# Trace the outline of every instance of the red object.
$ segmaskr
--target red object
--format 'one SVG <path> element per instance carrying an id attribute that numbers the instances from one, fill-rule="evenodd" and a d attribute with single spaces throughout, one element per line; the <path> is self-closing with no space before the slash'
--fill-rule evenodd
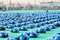
<path id="1" fill-rule="evenodd" d="M 9 3 L 10 1 L 10 7 L 12 5 L 12 1 L 10 0 Z"/>
<path id="2" fill-rule="evenodd" d="M 17 4 L 18 2 L 18 5 L 20 5 L 20 1 L 18 0 Z"/>

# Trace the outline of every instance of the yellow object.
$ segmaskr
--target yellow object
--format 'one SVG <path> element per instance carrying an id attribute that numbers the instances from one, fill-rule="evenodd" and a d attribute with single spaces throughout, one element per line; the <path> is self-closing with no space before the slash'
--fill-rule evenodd
<path id="1" fill-rule="evenodd" d="M 37 5 L 40 5 L 40 0 L 37 0 Z"/>

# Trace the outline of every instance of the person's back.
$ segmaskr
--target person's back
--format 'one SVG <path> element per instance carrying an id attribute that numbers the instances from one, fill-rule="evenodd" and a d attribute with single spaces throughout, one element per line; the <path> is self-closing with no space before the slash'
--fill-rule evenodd
<path id="1" fill-rule="evenodd" d="M 45 11 L 48 12 L 48 11 L 49 10 Z"/>
<path id="2" fill-rule="evenodd" d="M 7 9 L 2 9 L 4 11 Z"/>

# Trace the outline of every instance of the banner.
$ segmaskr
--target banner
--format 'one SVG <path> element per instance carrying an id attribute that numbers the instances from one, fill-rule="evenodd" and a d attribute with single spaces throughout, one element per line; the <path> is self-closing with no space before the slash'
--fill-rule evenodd
<path id="1" fill-rule="evenodd" d="M 37 0 L 37 5 L 40 5 L 40 0 Z"/>
<path id="2" fill-rule="evenodd" d="M 18 0 L 17 4 L 20 5 L 20 0 Z"/>
<path id="3" fill-rule="evenodd" d="M 36 2 L 36 0 L 34 0 L 34 4 L 37 5 Z"/>
<path id="4" fill-rule="evenodd" d="M 8 1 L 10 2 L 10 7 L 12 4 L 12 0 Z"/>
<path id="5" fill-rule="evenodd" d="M 28 4 L 30 4 L 30 1 L 28 0 Z"/>

